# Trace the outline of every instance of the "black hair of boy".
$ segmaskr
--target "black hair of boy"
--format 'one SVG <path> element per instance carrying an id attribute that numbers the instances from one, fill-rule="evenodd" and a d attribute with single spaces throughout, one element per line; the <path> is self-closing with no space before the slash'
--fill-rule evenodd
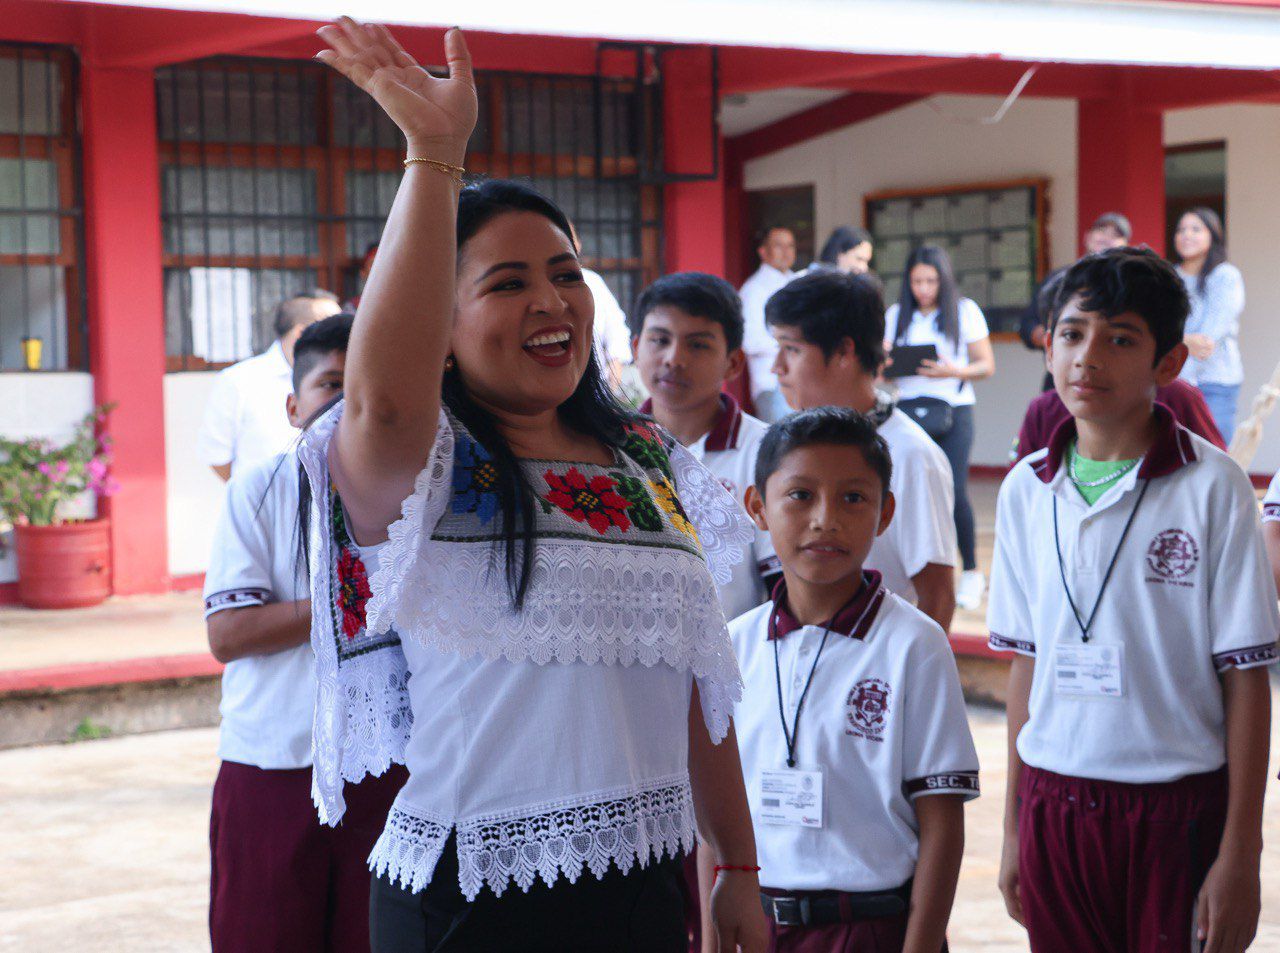
<path id="1" fill-rule="evenodd" d="M 881 481 L 883 499 L 889 490 L 892 468 L 889 447 L 871 418 L 848 408 L 827 406 L 793 413 L 771 426 L 761 441 L 754 474 L 756 490 L 765 500 L 767 480 L 781 465 L 786 456 L 795 451 L 812 445 L 832 445 L 853 447 L 859 450 Z"/>
<path id="2" fill-rule="evenodd" d="M 843 339 L 851 338 L 859 362 L 868 373 L 875 374 L 884 363 L 885 310 L 879 282 L 864 275 L 853 275 L 826 269 L 805 274 L 791 281 L 772 296 L 766 304 L 766 323 L 771 326 L 795 328 L 806 342 L 820 348 L 825 358 L 830 359 Z"/>
<path id="3" fill-rule="evenodd" d="M 347 352 L 354 314 L 343 312 L 313 323 L 304 329 L 295 344 L 292 374 L 292 386 L 295 394 L 299 391 L 302 381 L 323 358 L 334 352 Z"/>
<path id="4" fill-rule="evenodd" d="M 1190 304 L 1184 284 L 1174 267 L 1149 248 L 1119 247 L 1084 257 L 1067 270 L 1057 290 L 1051 314 L 1050 335 L 1065 306 L 1077 297 L 1079 310 L 1100 313 L 1110 319 L 1127 312 L 1141 316 L 1156 342 L 1155 363 L 1161 359 L 1183 340 Z"/>
<path id="5" fill-rule="evenodd" d="M 744 321 L 740 297 L 732 285 L 721 277 L 705 273 L 689 271 L 670 274 L 656 280 L 641 293 L 632 312 L 628 317 L 628 325 L 633 337 L 638 337 L 642 334 L 646 317 L 657 307 L 671 307 L 678 308 L 691 316 L 713 321 L 721 327 L 730 353 L 742 347 L 744 333 Z"/>

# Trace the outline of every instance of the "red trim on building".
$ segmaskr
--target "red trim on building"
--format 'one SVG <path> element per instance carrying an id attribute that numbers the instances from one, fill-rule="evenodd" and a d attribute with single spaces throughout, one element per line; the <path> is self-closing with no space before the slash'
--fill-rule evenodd
<path id="1" fill-rule="evenodd" d="M 99 504 L 111 520 L 112 591 L 116 594 L 159 592 L 168 589 L 164 396 L 165 350 L 161 262 L 160 193 L 154 79 L 150 70 L 107 69 L 86 65 L 82 72 L 82 107 L 84 138 L 85 241 L 90 333 L 90 368 L 94 376 L 95 401 L 115 403 L 109 427 L 114 444 L 113 473 L 120 491 Z"/>
<path id="2" fill-rule="evenodd" d="M 1111 211 L 1122 211 L 1133 223 L 1133 244 L 1147 244 L 1162 254 L 1165 238 L 1165 207 L 1163 117 L 1160 112 L 1140 107 L 1125 99 L 1098 101 L 1088 100 L 1079 102 L 1077 122 L 1077 222 L 1081 235 L 1099 215 Z"/>
<path id="3" fill-rule="evenodd" d="M 130 683 L 141 683 L 216 676 L 222 672 L 223 666 L 208 653 L 192 654 L 85 663 L 24 670 L 0 671 L 0 695 L 56 692 L 77 689 L 105 687 Z"/>

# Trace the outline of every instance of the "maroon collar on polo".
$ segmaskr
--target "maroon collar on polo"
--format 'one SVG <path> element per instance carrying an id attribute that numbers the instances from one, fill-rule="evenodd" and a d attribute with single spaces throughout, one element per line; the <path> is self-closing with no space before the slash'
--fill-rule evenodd
<path id="1" fill-rule="evenodd" d="M 886 591 L 883 586 L 881 573 L 874 570 L 864 570 L 863 575 L 864 584 L 855 596 L 840 609 L 823 627 L 834 633 L 862 640 L 870 629 L 884 600 Z M 773 605 L 768 631 L 770 640 L 783 638 L 790 633 L 804 627 L 792 614 L 786 602 L 786 587 L 785 578 L 778 581 L 772 595 Z"/>
<path id="2" fill-rule="evenodd" d="M 1167 476 L 1198 459 L 1191 434 L 1178 423 L 1172 411 L 1164 404 L 1157 402 L 1152 407 L 1157 421 L 1157 433 L 1137 472 L 1137 479 L 1153 479 Z M 1075 417 L 1068 417 L 1057 426 L 1051 435 L 1047 455 L 1032 468 L 1040 480 L 1047 484 L 1052 482 L 1061 466 L 1068 446 L 1077 435 Z"/>
<path id="3" fill-rule="evenodd" d="M 731 395 L 721 392 L 720 397 L 721 409 L 712 428 L 706 436 L 705 445 L 706 452 L 719 452 L 737 448 L 743 414 L 737 402 Z M 649 397 L 639 408 L 640 412 L 652 416 L 653 402 Z"/>

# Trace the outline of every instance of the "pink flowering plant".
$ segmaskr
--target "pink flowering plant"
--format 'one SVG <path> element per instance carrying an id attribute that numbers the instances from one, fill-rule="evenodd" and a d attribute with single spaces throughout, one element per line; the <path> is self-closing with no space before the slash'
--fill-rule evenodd
<path id="1" fill-rule="evenodd" d="M 11 523 L 39 526 L 54 525 L 63 521 L 59 511 L 61 505 L 87 492 L 109 497 L 119 486 L 109 475 L 111 456 L 110 438 L 98 435 L 99 426 L 112 408 L 105 404 L 91 412 L 76 428 L 72 439 L 63 445 L 44 438 L 10 439 L 0 437 L 0 510 Z"/>

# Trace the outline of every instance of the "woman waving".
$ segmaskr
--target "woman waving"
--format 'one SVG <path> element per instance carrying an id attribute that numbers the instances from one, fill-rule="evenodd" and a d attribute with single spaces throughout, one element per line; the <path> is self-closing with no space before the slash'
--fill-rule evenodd
<path id="1" fill-rule="evenodd" d="M 477 98 L 462 33 L 446 33 L 447 79 L 432 78 L 383 29 L 343 20 L 319 31 L 330 48 L 318 55 L 371 95 L 407 136 L 406 168 L 356 319 L 347 358 L 345 399 L 307 430 L 302 453 L 314 499 L 309 545 L 318 682 L 314 790 L 322 819 L 335 824 L 342 814 L 342 783 L 403 760 L 411 772 L 372 856 L 371 932 L 375 950 L 684 950 L 679 860 L 699 831 L 733 870 L 722 877 L 711 906 L 723 950 L 763 951 L 766 936 L 754 872 L 755 851 L 737 755 L 728 718 L 741 686 L 715 590 L 751 536 L 733 501 L 682 447 L 611 399 L 592 347 L 593 308 L 563 213 L 533 189 L 506 181 L 459 189 Z"/>

